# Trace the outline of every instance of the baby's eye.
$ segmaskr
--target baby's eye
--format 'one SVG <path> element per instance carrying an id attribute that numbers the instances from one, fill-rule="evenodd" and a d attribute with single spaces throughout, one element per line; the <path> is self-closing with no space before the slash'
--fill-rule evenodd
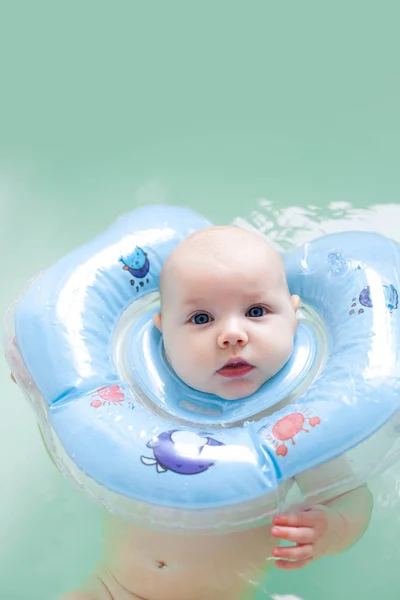
<path id="1" fill-rule="evenodd" d="M 208 323 L 213 320 L 212 319 L 212 318 L 209 314 L 205 313 L 198 313 L 192 317 L 190 318 L 191 322 L 197 325 L 203 325 Z"/>
<path id="2" fill-rule="evenodd" d="M 247 311 L 246 316 L 253 318 L 258 318 L 264 316 L 267 312 L 265 308 L 261 306 L 253 306 Z"/>

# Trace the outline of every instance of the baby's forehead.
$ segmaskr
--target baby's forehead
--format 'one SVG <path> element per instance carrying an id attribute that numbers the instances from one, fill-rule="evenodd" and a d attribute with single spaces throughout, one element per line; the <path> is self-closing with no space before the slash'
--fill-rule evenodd
<path id="1" fill-rule="evenodd" d="M 185 288 L 199 281 L 207 282 L 217 287 L 220 281 L 234 278 L 239 284 L 249 279 L 249 284 L 253 284 L 254 278 L 261 277 L 275 280 L 284 283 L 285 279 L 283 263 L 280 257 L 268 242 L 260 235 L 233 227 L 213 227 L 194 233 L 178 245 L 167 260 L 161 273 L 160 286 L 161 292 L 173 282 L 177 294 L 177 286 Z"/>
<path id="2" fill-rule="evenodd" d="M 270 246 L 264 236 L 255 232 L 233 226 L 211 226 L 194 232 L 183 240 L 177 247 L 191 247 L 207 247 L 210 243 L 222 247 L 224 244 L 245 242 L 249 243 L 250 242 L 257 244 Z"/>
<path id="3" fill-rule="evenodd" d="M 210 261 L 227 261 L 228 263 L 241 258 L 250 259 L 254 261 L 258 259 L 264 260 L 268 257 L 273 260 L 280 262 L 279 256 L 265 238 L 261 235 L 231 226 L 214 226 L 196 232 L 184 239 L 174 250 L 171 255 L 171 263 L 188 263 L 188 259 L 200 261 L 206 258 Z"/>

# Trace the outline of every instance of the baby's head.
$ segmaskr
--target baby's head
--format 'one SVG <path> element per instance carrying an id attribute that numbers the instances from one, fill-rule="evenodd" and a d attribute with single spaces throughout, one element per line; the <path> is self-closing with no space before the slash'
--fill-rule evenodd
<path id="1" fill-rule="evenodd" d="M 297 323 L 296 312 L 299 305 L 299 296 L 291 296 L 288 289 L 284 266 L 280 257 L 264 238 L 257 234 L 232 226 L 207 228 L 191 235 L 180 243 L 169 256 L 163 267 L 160 278 L 161 313 L 154 316 L 154 323 L 162 333 L 167 359 L 179 377 L 190 386 L 198 390 L 232 400 L 243 398 L 253 393 L 284 366 L 292 352 Z"/>

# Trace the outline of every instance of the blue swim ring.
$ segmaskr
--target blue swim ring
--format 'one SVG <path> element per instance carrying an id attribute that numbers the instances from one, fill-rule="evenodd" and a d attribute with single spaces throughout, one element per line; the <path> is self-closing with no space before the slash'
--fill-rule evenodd
<path id="1" fill-rule="evenodd" d="M 336 494 L 355 481 L 363 482 L 397 457 L 398 419 L 400 404 L 400 328 L 398 304 L 400 253 L 397 243 L 373 232 L 350 232 L 327 235 L 283 255 L 290 291 L 303 300 L 293 354 L 283 369 L 252 396 L 241 401 L 227 401 L 191 389 L 172 372 L 164 356 L 161 336 L 151 322 L 158 305 L 158 284 L 162 264 L 174 247 L 191 232 L 211 225 L 208 220 L 187 208 L 149 205 L 124 216 L 95 239 L 66 256 L 36 279 L 9 315 L 8 338 L 6 353 L 13 373 L 31 399 L 48 448 L 63 473 L 109 510 L 156 527 L 168 526 L 195 529 L 247 526 L 282 509 L 282 488 L 295 477 L 343 456 L 349 458 L 353 480 L 332 479 L 318 493 Z"/>

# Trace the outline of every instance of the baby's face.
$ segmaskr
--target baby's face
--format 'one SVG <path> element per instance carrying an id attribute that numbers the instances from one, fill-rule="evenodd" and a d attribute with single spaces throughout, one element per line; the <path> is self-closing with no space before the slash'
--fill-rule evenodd
<path id="1" fill-rule="evenodd" d="M 259 236 L 231 228 L 211 228 L 211 242 L 192 246 L 184 242 L 163 275 L 162 292 L 162 315 L 155 316 L 155 322 L 162 332 L 167 359 L 181 379 L 195 389 L 232 400 L 245 397 L 253 393 L 266 381 L 278 372 L 291 356 L 297 324 L 296 313 L 299 302 L 298 296 L 290 296 L 281 259 Z"/>

